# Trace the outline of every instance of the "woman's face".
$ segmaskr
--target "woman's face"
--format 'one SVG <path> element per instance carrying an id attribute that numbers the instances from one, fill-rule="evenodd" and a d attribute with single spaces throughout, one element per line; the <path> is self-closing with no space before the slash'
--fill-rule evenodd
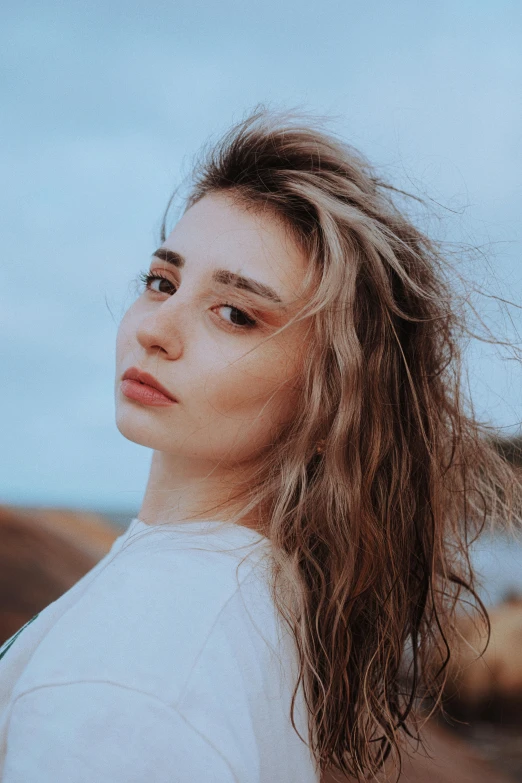
<path id="1" fill-rule="evenodd" d="M 155 450 L 198 461 L 234 465 L 252 460 L 294 413 L 307 325 L 303 322 L 293 324 L 280 333 L 267 340 L 296 311 L 298 290 L 305 274 L 306 258 L 281 224 L 272 214 L 244 210 L 222 192 L 208 195 L 187 210 L 151 261 L 150 271 L 167 279 L 151 281 L 124 315 L 117 334 L 115 395 L 117 427 L 126 438 Z M 122 375 L 132 366 L 149 373 L 178 401 L 164 406 L 153 406 L 129 398 L 122 390 Z"/>

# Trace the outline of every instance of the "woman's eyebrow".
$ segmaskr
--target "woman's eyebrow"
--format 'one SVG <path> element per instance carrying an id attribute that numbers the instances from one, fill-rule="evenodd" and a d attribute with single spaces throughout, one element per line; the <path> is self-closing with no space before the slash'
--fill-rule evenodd
<path id="1" fill-rule="evenodd" d="M 282 300 L 276 292 L 270 287 L 258 281 L 243 276 L 224 269 L 214 270 L 212 277 L 214 281 L 221 284 L 234 286 L 239 289 L 243 289 L 276 303 L 282 303 Z M 185 258 L 177 252 L 160 246 L 153 254 L 153 256 L 174 266 L 181 269 L 185 264 Z"/>

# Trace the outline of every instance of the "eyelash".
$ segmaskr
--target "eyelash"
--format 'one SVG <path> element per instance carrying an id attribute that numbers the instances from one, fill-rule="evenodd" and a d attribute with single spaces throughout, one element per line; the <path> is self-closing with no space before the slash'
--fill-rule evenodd
<path id="1" fill-rule="evenodd" d="M 236 330 L 254 329 L 257 325 L 257 321 L 249 315 L 231 303 L 227 302 L 222 302 L 220 306 L 229 307 L 241 314 L 242 317 L 247 320 L 248 323 L 239 325 L 231 322 L 227 322 L 229 327 Z M 137 279 L 144 285 L 146 290 L 150 290 L 151 283 L 156 280 L 166 280 L 176 291 L 177 289 L 169 278 L 163 275 L 144 272 L 140 272 Z M 153 291 L 153 293 L 165 293 L 163 292 Z"/>

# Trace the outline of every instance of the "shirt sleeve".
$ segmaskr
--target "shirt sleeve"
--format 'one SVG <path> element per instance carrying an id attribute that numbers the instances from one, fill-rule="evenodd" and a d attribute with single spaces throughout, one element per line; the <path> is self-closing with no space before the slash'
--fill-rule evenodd
<path id="1" fill-rule="evenodd" d="M 149 781 L 156 783 L 193 783 L 197 781 L 232 783 L 237 780 L 225 757 L 175 709 L 148 694 L 110 683 L 84 681 L 40 687 L 18 697 L 11 712 L 7 736 L 7 749 L 1 783 L 137 783 Z"/>

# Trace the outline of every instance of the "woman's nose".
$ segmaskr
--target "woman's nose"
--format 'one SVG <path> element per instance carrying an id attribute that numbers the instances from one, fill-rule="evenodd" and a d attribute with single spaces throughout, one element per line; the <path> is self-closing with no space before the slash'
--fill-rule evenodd
<path id="1" fill-rule="evenodd" d="M 183 341 L 180 327 L 182 315 L 183 305 L 180 301 L 174 302 L 174 296 L 158 304 L 141 319 L 136 334 L 138 342 L 148 351 L 160 351 L 167 354 L 169 358 L 178 359 L 183 353 Z"/>

